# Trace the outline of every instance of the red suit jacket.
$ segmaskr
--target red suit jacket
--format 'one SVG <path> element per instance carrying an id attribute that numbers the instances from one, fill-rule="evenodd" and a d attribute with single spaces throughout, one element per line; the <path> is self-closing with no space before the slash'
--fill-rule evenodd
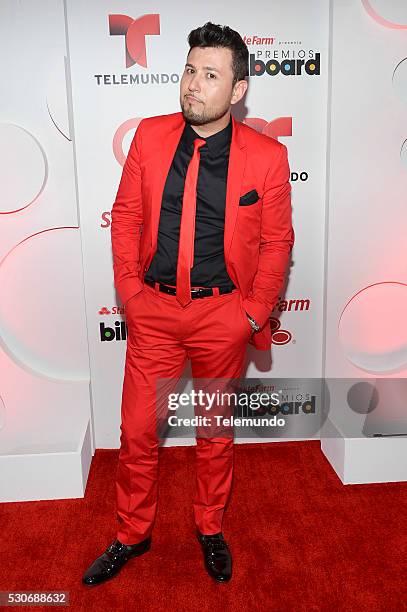
<path id="1" fill-rule="evenodd" d="M 260 350 L 268 350 L 271 346 L 271 333 L 269 318 L 281 290 L 294 241 L 294 232 L 292 226 L 290 172 L 285 145 L 239 122 L 232 116 L 233 125 L 227 182 L 224 235 L 224 253 L 226 269 L 231 279 L 242 294 L 244 308 L 262 328 L 251 336 L 250 343 Z M 140 122 L 130 146 L 111 214 L 111 234 L 113 258 L 114 283 L 123 304 L 142 289 L 143 279 L 156 250 L 159 219 L 164 186 L 185 122 L 181 112 L 148 118 Z M 259 197 L 256 202 L 256 192 L 241 198 L 255 189 Z"/>

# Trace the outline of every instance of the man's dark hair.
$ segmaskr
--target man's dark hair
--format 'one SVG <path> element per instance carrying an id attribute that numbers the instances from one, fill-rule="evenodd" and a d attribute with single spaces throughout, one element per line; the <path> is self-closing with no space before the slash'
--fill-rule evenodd
<path id="1" fill-rule="evenodd" d="M 248 65 L 249 53 L 246 45 L 239 33 L 227 26 L 222 26 L 208 22 L 201 26 L 191 31 L 188 36 L 188 42 L 190 46 L 190 50 L 194 47 L 225 47 L 230 49 L 232 53 L 233 86 L 239 80 L 243 80 L 248 74 Z"/>

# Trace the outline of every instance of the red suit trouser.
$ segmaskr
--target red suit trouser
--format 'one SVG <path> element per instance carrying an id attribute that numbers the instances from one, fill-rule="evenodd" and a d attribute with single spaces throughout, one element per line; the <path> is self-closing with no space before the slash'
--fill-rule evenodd
<path id="1" fill-rule="evenodd" d="M 159 291 L 157 282 L 155 288 L 147 285 L 126 304 L 126 316 L 128 332 L 121 409 L 121 443 L 116 483 L 118 529 L 117 537 L 123 544 L 136 544 L 151 535 L 156 514 L 158 495 L 158 455 L 159 437 L 157 431 L 157 380 L 168 379 L 173 386 L 181 378 L 187 359 L 191 360 L 192 379 L 240 378 L 245 362 L 246 350 L 252 331 L 244 310 L 240 291 L 236 289 L 229 293 L 194 299 L 185 308 L 180 305 L 176 297 Z M 233 435 L 224 437 L 196 437 L 196 491 L 193 506 L 195 524 L 202 534 L 213 534 L 222 531 L 222 519 L 231 488 L 233 468 Z"/>

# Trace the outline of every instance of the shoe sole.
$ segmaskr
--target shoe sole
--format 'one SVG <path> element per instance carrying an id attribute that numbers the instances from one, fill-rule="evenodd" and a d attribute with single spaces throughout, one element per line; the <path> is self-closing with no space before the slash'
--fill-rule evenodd
<path id="1" fill-rule="evenodd" d="M 231 581 L 232 577 L 231 575 L 230 578 L 224 579 L 219 579 L 212 575 L 212 574 L 207 568 L 205 564 L 205 568 L 206 570 L 208 575 L 218 584 L 226 583 Z"/>

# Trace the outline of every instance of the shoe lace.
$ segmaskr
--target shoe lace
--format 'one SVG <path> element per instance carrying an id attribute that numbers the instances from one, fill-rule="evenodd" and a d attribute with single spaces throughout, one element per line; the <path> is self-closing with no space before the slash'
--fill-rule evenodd
<path id="1" fill-rule="evenodd" d="M 206 540 L 205 540 L 209 550 L 209 554 L 214 554 L 212 553 L 216 550 L 225 549 L 227 548 L 226 542 L 222 539 L 216 537 L 214 538 L 207 537 Z"/>
<path id="2" fill-rule="evenodd" d="M 106 553 L 113 559 L 111 560 L 116 560 L 125 547 L 117 541 L 115 541 L 106 549 Z"/>

